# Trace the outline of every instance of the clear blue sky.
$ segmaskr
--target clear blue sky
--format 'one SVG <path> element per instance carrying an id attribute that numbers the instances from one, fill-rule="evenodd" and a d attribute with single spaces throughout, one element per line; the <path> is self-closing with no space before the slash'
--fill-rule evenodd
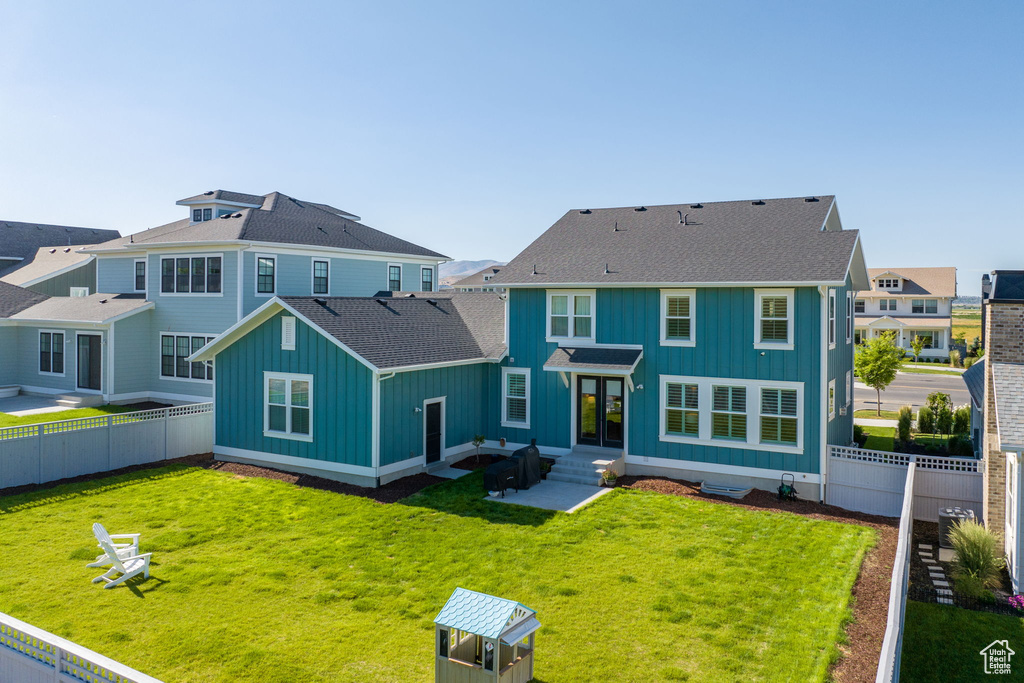
<path id="1" fill-rule="evenodd" d="M 522 2 L 198 3 L 36 2 L 0 3 L 0 219 L 106 227 L 129 233 L 181 218 L 175 199 L 215 188 L 261 193 L 275 190 L 357 212 L 368 224 L 460 258 L 510 259 L 569 208 L 722 200 L 835 193 L 845 227 L 861 229 L 870 266 L 956 265 L 962 294 L 978 294 L 980 273 L 996 268 L 1024 268 L 1024 87 L 1024 2 L 665 3 Z"/>

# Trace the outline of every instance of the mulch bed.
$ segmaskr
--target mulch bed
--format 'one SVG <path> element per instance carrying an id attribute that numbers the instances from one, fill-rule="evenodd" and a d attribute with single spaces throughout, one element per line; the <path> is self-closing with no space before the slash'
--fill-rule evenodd
<path id="1" fill-rule="evenodd" d="M 128 404 L 123 404 L 122 407 L 130 408 L 133 411 L 139 411 L 156 409 L 172 407 L 172 404 L 150 401 L 142 401 Z"/>
<path id="2" fill-rule="evenodd" d="M 486 454 L 480 454 L 478 463 L 476 455 L 469 456 L 457 462 L 449 464 L 451 468 L 469 470 L 471 471 L 482 467 L 486 467 L 496 462 L 502 461 L 508 458 L 502 455 Z"/>
<path id="3" fill-rule="evenodd" d="M 741 500 L 703 494 L 698 483 L 658 477 L 619 476 L 619 485 L 628 488 L 703 499 L 708 501 L 753 509 L 790 512 L 814 519 L 857 524 L 874 528 L 877 533 L 876 545 L 866 553 L 852 592 L 853 621 L 846 627 L 847 643 L 838 645 L 841 655 L 830 671 L 832 680 L 843 682 L 874 681 L 887 621 L 890 583 L 898 539 L 898 520 L 856 512 L 807 500 L 780 501 L 775 493 L 755 489 Z"/>

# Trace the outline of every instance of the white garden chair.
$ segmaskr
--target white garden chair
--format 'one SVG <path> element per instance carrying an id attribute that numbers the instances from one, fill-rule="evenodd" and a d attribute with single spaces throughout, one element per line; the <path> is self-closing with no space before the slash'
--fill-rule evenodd
<path id="1" fill-rule="evenodd" d="M 111 546 L 118 557 L 126 558 L 139 555 L 138 546 L 140 534 L 109 534 L 101 523 L 94 523 L 93 532 L 102 551 L 102 543 L 105 542 Z M 91 563 L 86 567 L 99 567 L 111 564 L 108 553 L 104 551 Z M 116 542 L 112 539 L 130 539 L 130 542 Z"/>
<path id="2" fill-rule="evenodd" d="M 92 580 L 93 584 L 102 581 L 106 582 L 105 588 L 111 588 L 141 573 L 148 579 L 151 553 L 122 557 L 114 547 L 106 541 L 100 541 L 100 545 L 107 555 L 107 561 L 113 565 L 108 571 Z M 118 574 L 122 575 L 117 578 L 113 578 Z"/>

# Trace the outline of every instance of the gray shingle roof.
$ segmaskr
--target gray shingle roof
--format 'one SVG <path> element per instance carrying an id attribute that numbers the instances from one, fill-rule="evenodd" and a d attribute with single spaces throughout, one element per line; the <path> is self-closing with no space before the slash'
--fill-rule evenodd
<path id="1" fill-rule="evenodd" d="M 0 258 L 7 257 L 30 258 L 40 247 L 96 244 L 120 237 L 120 233 L 115 230 L 110 230 L 42 224 L 7 221 L 0 221 Z"/>
<path id="2" fill-rule="evenodd" d="M 77 265 L 84 264 L 92 258 L 91 254 L 79 252 L 80 247 L 60 246 L 62 247 L 45 247 L 38 249 L 32 257 L 0 273 L 0 281 L 21 286 L 38 279 L 66 269 L 70 269 Z M 94 245 L 83 245 L 89 247 Z"/>
<path id="3" fill-rule="evenodd" d="M 575 371 L 596 370 L 603 370 L 632 371 L 642 355 L 642 350 L 595 346 L 593 347 L 561 347 L 555 350 L 544 364 L 545 369 L 549 368 L 570 368 Z"/>
<path id="4" fill-rule="evenodd" d="M 501 270 L 503 266 L 488 266 L 455 282 L 451 283 L 451 287 L 457 287 L 480 286 L 485 284 L 484 276 L 496 276 Z M 487 285 L 492 284 L 488 280 Z"/>
<path id="5" fill-rule="evenodd" d="M 263 204 L 264 198 L 262 195 L 257 195 L 221 190 L 216 190 L 206 192 L 179 200 L 177 204 L 183 204 L 201 202 L 211 202 L 220 201 L 233 203 L 250 204 L 259 206 Z"/>
<path id="6" fill-rule="evenodd" d="M 973 403 L 977 406 L 984 408 L 984 396 L 985 376 L 984 372 L 985 364 L 985 359 L 980 359 L 964 372 L 962 376 L 971 397 Z"/>
<path id="7" fill-rule="evenodd" d="M 415 297 L 368 298 L 364 297 L 340 297 L 320 298 L 321 304 L 314 297 L 280 297 L 284 302 L 376 367 L 385 369 L 424 364 L 479 359 L 496 359 L 504 352 L 504 302 L 494 293 L 454 293 L 419 294 Z"/>
<path id="8" fill-rule="evenodd" d="M 1024 377 L 1024 364 L 1004 363 L 994 362 L 991 364 L 995 399 L 996 418 L 1000 445 L 1002 449 L 1024 449 Z"/>
<path id="9" fill-rule="evenodd" d="M 51 297 L 10 316 L 10 320 L 22 320 L 64 322 L 106 323 L 112 319 L 130 313 L 153 307 L 154 303 L 146 301 L 144 294 L 110 294 L 99 293 L 84 297 Z"/>
<path id="10" fill-rule="evenodd" d="M 337 210 L 326 205 L 301 201 L 275 191 L 261 198 L 263 208 L 257 209 L 246 208 L 224 217 L 197 223 L 185 219 L 144 231 L 99 245 L 96 250 L 119 250 L 138 245 L 158 245 L 163 243 L 247 241 L 304 245 L 408 255 L 442 259 L 449 258 L 441 254 L 343 217 Z"/>
<path id="11" fill-rule="evenodd" d="M 0 282 L 0 318 L 6 318 L 47 299 L 46 295 L 36 293 L 8 283 Z"/>
<path id="12" fill-rule="evenodd" d="M 569 211 L 502 270 L 491 283 L 544 284 L 831 282 L 844 281 L 858 237 L 858 231 L 833 229 L 832 220 L 828 230 L 822 230 L 835 197 L 822 196 L 806 202 L 805 198 L 770 199 L 763 202 L 739 201 Z"/>

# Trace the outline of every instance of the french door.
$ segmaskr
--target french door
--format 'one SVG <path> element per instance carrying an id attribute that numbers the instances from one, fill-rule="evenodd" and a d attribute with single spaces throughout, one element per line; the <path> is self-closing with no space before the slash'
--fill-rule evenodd
<path id="1" fill-rule="evenodd" d="M 624 445 L 624 381 L 620 377 L 578 376 L 577 381 L 577 444 L 621 449 Z"/>

